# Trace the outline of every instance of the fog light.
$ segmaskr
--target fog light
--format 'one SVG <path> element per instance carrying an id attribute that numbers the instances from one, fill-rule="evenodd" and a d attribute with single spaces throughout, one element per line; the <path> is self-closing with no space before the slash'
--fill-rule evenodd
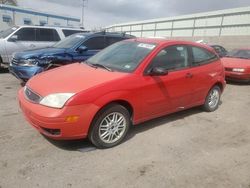
<path id="1" fill-rule="evenodd" d="M 65 121 L 70 123 L 77 122 L 79 118 L 79 116 L 69 116 L 67 117 L 66 117 Z"/>

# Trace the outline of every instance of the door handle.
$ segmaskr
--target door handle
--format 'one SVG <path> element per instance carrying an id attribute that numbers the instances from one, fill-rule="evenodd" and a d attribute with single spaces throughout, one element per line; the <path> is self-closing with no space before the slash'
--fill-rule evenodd
<path id="1" fill-rule="evenodd" d="M 33 44 L 31 44 L 30 47 L 35 48 L 33 47 L 37 47 Z"/>
<path id="2" fill-rule="evenodd" d="M 192 78 L 193 76 L 193 74 L 191 73 L 187 73 L 186 76 L 186 78 Z"/>

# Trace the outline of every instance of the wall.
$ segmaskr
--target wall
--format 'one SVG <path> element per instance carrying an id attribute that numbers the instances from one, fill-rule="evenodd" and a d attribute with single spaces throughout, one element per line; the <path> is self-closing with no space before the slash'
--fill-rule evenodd
<path id="1" fill-rule="evenodd" d="M 120 32 L 125 32 L 134 35 L 138 37 L 163 37 L 175 39 L 198 40 L 202 39 L 211 43 L 217 43 L 225 46 L 229 48 L 246 47 L 250 47 L 250 7 L 244 7 L 242 8 L 230 9 L 210 12 L 188 15 L 174 17 L 168 18 L 164 18 L 135 22 L 120 24 L 113 25 L 105 28 L 107 31 Z"/>

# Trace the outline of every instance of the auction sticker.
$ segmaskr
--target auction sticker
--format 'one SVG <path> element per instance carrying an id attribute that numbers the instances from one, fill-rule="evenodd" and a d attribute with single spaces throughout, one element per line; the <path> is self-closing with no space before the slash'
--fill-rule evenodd
<path id="1" fill-rule="evenodd" d="M 139 43 L 141 44 L 138 44 L 138 47 L 146 48 L 151 50 L 155 48 L 155 45 L 143 43 Z"/>

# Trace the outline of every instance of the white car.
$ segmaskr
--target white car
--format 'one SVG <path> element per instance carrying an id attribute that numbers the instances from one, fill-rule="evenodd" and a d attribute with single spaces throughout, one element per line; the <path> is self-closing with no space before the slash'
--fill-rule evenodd
<path id="1" fill-rule="evenodd" d="M 48 47 L 59 41 L 64 38 L 75 33 L 84 32 L 84 30 L 71 28 L 50 27 L 48 26 L 15 26 L 13 27 L 8 29 L 4 31 L 0 32 L 0 67 L 7 67 L 10 62 L 11 62 L 12 56 L 13 53 L 27 50 L 41 48 Z"/>

